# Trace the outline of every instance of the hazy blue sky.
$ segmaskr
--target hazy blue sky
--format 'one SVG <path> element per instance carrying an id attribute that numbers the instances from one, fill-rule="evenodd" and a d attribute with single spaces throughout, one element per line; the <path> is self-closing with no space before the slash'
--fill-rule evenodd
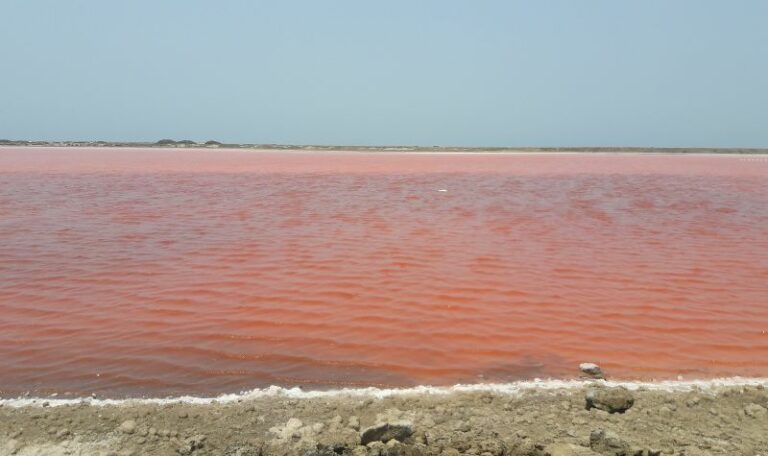
<path id="1" fill-rule="evenodd" d="M 543 145 L 768 146 L 768 0 L 564 0 L 560 1 L 344 0 L 205 1 L 195 0 L 0 0 L 0 138 L 146 140 L 165 138 L 270 143 L 472 145 Z"/>

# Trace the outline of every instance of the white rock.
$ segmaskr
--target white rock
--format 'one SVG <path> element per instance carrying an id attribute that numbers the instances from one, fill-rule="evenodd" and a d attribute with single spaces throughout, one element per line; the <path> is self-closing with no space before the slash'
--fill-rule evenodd
<path id="1" fill-rule="evenodd" d="M 584 373 L 595 379 L 605 379 L 604 375 L 601 369 L 597 364 L 593 363 L 581 363 L 579 366 L 580 370 Z"/>

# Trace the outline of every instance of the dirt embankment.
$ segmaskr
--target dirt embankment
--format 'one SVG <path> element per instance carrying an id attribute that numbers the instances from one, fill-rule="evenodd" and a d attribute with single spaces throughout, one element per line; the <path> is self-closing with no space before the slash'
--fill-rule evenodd
<path id="1" fill-rule="evenodd" d="M 306 399 L 275 396 L 225 404 L 195 405 L 180 403 L 160 405 L 129 403 L 118 406 L 70 405 L 66 406 L 0 407 L 0 455 L 215 455 L 238 456 L 279 455 L 333 456 L 340 455 L 367 456 L 431 455 L 454 456 L 462 454 L 483 456 L 548 455 L 768 455 L 768 392 L 761 386 L 722 387 L 708 390 L 694 389 L 686 392 L 634 391 L 595 385 L 579 389 L 528 392 L 518 395 L 483 392 L 440 394 L 409 394 L 383 398 L 340 396 Z"/>

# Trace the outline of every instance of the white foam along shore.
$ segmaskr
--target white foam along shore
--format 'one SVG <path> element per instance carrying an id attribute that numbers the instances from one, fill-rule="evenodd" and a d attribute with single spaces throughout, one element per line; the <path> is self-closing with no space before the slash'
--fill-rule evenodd
<path id="1" fill-rule="evenodd" d="M 73 398 L 43 397 L 25 397 L 0 399 L 0 405 L 13 408 L 32 407 L 52 407 L 83 404 L 95 406 L 146 405 L 184 404 L 202 405 L 234 403 L 266 397 L 277 397 L 297 399 L 307 399 L 329 397 L 368 397 L 377 399 L 394 396 L 423 395 L 446 395 L 458 393 L 489 392 L 499 394 L 516 395 L 528 392 L 538 392 L 575 390 L 597 383 L 607 386 L 622 386 L 630 390 L 645 390 L 675 393 L 696 390 L 704 392 L 717 390 L 724 387 L 757 386 L 768 387 L 768 378 L 729 377 L 725 378 L 693 380 L 637 381 L 538 379 L 508 383 L 469 384 L 439 387 L 424 385 L 407 388 L 348 388 L 328 390 L 303 390 L 297 387 L 290 388 L 274 386 L 212 397 L 185 396 L 158 398 L 103 399 L 92 397 Z"/>

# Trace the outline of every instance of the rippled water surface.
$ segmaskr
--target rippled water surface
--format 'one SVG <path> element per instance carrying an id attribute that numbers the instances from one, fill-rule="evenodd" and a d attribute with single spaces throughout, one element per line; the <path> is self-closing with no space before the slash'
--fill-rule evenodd
<path id="1" fill-rule="evenodd" d="M 768 376 L 768 160 L 737 156 L 408 154 L 264 152 L 209 150 L 65 149 L 0 149 L 0 395 L 65 393 L 122 396 L 221 393 L 275 384 L 316 388 L 359 385 L 402 386 L 574 376 L 578 362 L 596 361 L 615 377 L 636 379 L 731 376 Z"/>

